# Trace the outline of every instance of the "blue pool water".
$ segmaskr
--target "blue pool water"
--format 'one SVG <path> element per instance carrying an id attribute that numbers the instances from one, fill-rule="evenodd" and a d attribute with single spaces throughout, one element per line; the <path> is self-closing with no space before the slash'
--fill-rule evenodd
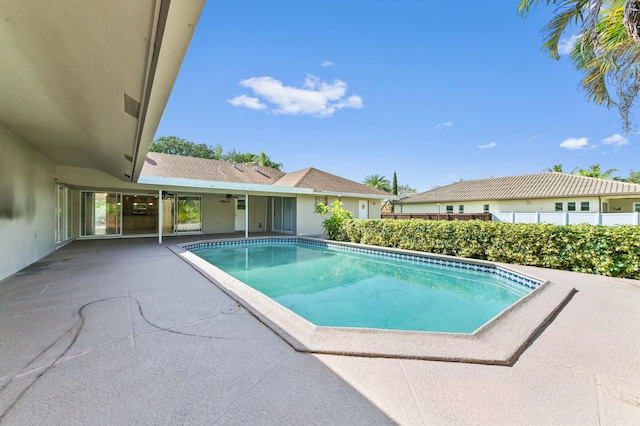
<path id="1" fill-rule="evenodd" d="M 251 242 L 253 243 L 223 245 L 212 248 L 196 248 L 191 251 L 235 278 L 258 290 L 318 326 L 333 326 L 462 333 L 472 333 L 533 289 L 486 270 L 470 270 L 457 267 L 427 263 L 419 258 L 398 259 L 372 254 L 333 249 L 301 242 Z"/>

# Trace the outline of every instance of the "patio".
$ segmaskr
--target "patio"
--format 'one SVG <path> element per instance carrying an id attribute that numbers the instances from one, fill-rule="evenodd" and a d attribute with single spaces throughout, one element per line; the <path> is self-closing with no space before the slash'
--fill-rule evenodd
<path id="1" fill-rule="evenodd" d="M 579 290 L 548 327 L 544 329 L 511 367 L 443 362 L 303 354 L 297 352 L 168 249 L 168 245 L 207 238 L 201 237 L 167 237 L 161 245 L 155 238 L 75 241 L 0 283 L 0 423 L 13 424 L 479 424 L 640 424 L 640 282 L 524 267 L 514 268 Z"/>

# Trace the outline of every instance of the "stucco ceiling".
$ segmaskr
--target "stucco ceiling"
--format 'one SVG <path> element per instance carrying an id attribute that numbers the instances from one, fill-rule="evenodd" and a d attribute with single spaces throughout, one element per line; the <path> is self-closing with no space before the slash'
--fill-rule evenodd
<path id="1" fill-rule="evenodd" d="M 205 0 L 174 1 L 150 0 L 74 0 L 20 1 L 0 0 L 0 125 L 58 165 L 97 168 L 124 180 L 136 180 L 153 137 Z"/>

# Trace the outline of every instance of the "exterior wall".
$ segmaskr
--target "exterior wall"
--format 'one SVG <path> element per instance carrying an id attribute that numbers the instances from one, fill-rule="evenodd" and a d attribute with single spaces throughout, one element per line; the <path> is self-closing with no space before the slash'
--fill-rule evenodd
<path id="1" fill-rule="evenodd" d="M 322 225 L 323 219 L 321 215 L 315 213 L 315 196 L 307 195 L 299 195 L 297 198 L 297 227 L 296 231 L 297 235 L 312 235 L 323 234 Z M 358 218 L 359 210 L 359 201 L 367 199 L 365 197 L 359 198 L 343 197 L 339 198 L 343 204 L 345 209 L 351 212 L 354 218 Z M 374 219 L 380 219 L 381 215 L 381 201 L 377 199 L 369 199 L 369 218 Z M 327 200 L 330 206 L 338 197 L 328 195 Z"/>
<path id="2" fill-rule="evenodd" d="M 296 235 L 312 235 L 323 234 L 322 225 L 323 219 L 320 214 L 315 213 L 315 196 L 309 195 L 298 195 L 297 200 L 296 221 L 297 225 L 296 230 Z M 328 196 L 328 203 L 331 205 L 337 197 Z"/>
<path id="3" fill-rule="evenodd" d="M 54 164 L 5 129 L 0 126 L 0 280 L 5 278 L 54 251 L 55 225 L 55 179 L 56 169 Z"/>
<path id="4" fill-rule="evenodd" d="M 464 213 L 484 213 L 483 208 L 485 204 L 489 204 L 489 212 L 494 213 L 504 213 L 508 212 L 523 213 L 535 213 L 540 212 L 548 213 L 555 212 L 555 202 L 563 202 L 563 211 L 568 211 L 567 202 L 576 202 L 576 211 L 580 213 L 581 202 L 589 202 L 589 208 L 588 212 L 595 213 L 599 212 L 599 201 L 597 197 L 581 197 L 579 198 L 549 199 L 515 200 L 502 200 L 451 202 L 440 202 L 440 213 L 446 213 L 446 209 L 447 205 L 453 205 L 453 213 L 459 213 L 459 205 L 464 205 Z M 396 207 L 395 213 L 438 213 L 438 203 L 427 203 L 423 204 L 407 204 Z M 632 210 L 632 205 L 630 202 L 627 212 Z"/>
<path id="5" fill-rule="evenodd" d="M 369 218 L 372 219 L 379 219 L 381 218 L 381 214 L 382 200 L 375 199 L 369 201 Z"/>
<path id="6" fill-rule="evenodd" d="M 208 234 L 223 233 L 233 233 L 235 229 L 235 204 L 232 202 L 220 203 L 222 194 L 204 194 L 202 200 L 202 228 L 203 232 Z"/>
<path id="7" fill-rule="evenodd" d="M 620 199 L 604 199 L 603 201 L 609 203 L 609 213 L 626 212 L 634 212 L 634 203 L 640 203 L 640 197 L 635 198 L 630 198 Z"/>
<path id="8" fill-rule="evenodd" d="M 248 202 L 249 208 L 249 232 L 264 232 L 268 229 L 268 221 L 270 214 L 270 208 L 269 197 L 251 195 Z"/>

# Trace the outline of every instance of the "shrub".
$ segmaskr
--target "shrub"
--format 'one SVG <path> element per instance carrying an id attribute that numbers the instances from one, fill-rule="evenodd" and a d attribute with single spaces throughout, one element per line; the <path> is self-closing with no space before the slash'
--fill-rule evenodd
<path id="1" fill-rule="evenodd" d="M 338 200 L 334 200 L 332 208 L 319 202 L 316 208 L 316 213 L 320 213 L 323 218 L 323 230 L 329 237 L 331 239 L 339 241 L 346 241 L 348 238 L 344 228 L 343 227 L 343 222 L 348 219 L 352 219 L 352 213 L 344 209 L 343 204 Z"/>
<path id="2" fill-rule="evenodd" d="M 476 221 L 431 221 L 415 219 L 406 221 L 383 219 L 353 219 L 343 217 L 340 223 L 341 231 L 334 231 L 328 235 L 339 235 L 341 239 L 359 243 L 495 261 L 500 262 L 574 271 L 608 276 L 640 279 L 640 226 L 611 226 L 532 224 L 517 224 Z"/>

